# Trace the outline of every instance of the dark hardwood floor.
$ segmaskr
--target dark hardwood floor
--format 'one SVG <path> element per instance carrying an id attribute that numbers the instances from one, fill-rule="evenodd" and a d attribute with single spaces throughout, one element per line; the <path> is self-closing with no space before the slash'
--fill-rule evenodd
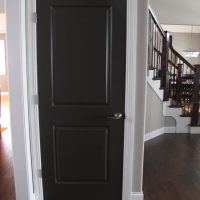
<path id="1" fill-rule="evenodd" d="M 2 134 L 0 140 L 0 200 L 15 200 L 15 188 L 14 184 L 13 165 L 13 161 L 11 143 L 10 134 L 9 130 L 5 130 Z"/>
<path id="2" fill-rule="evenodd" d="M 200 200 L 200 135 L 174 134 L 165 134 L 160 136 L 145 143 L 144 166 L 144 174 L 143 189 L 145 200 Z"/>

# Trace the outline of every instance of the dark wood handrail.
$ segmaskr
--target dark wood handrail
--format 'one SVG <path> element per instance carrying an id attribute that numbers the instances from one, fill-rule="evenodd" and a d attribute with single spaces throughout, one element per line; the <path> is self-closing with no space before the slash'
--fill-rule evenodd
<path id="1" fill-rule="evenodd" d="M 169 46 L 170 49 L 174 54 L 176 56 L 181 60 L 194 71 L 196 71 L 196 68 L 190 63 L 180 54 L 175 50 L 171 44 Z"/>
<path id="2" fill-rule="evenodd" d="M 178 69 L 178 66 L 170 60 L 168 60 L 168 64 L 169 62 L 174 68 Z"/>
<path id="3" fill-rule="evenodd" d="M 149 14 L 150 14 L 154 22 L 158 28 L 159 32 L 161 33 L 163 37 L 165 37 L 165 33 L 161 26 L 160 25 L 155 18 L 154 15 L 151 10 L 149 10 Z"/>

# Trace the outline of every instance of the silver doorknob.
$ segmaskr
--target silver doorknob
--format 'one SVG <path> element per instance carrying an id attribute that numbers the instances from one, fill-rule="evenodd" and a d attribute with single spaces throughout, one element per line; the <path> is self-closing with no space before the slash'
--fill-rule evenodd
<path id="1" fill-rule="evenodd" d="M 114 113 L 112 116 L 108 116 L 107 119 L 111 119 L 118 120 L 126 118 L 124 117 L 126 116 L 121 113 L 117 112 L 118 113 Z"/>

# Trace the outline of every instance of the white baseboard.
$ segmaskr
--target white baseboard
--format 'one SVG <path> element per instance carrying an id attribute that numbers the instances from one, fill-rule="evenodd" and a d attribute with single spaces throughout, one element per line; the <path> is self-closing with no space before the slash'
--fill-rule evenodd
<path id="1" fill-rule="evenodd" d="M 160 128 L 146 134 L 145 135 L 145 141 L 147 141 L 154 138 L 159 136 L 163 134 L 164 134 L 165 130 L 165 128 L 163 127 L 161 128 Z"/>
<path id="2" fill-rule="evenodd" d="M 132 192 L 131 195 L 131 200 L 143 200 L 144 198 L 143 192 L 139 192 L 135 193 L 137 192 Z"/>
<path id="3" fill-rule="evenodd" d="M 190 128 L 190 133 L 193 134 L 200 134 L 200 127 L 196 127 L 192 126 Z"/>
<path id="4" fill-rule="evenodd" d="M 165 131 L 165 133 L 176 133 L 176 127 L 164 127 Z"/>
<path id="5" fill-rule="evenodd" d="M 175 127 L 164 127 L 160 128 L 146 134 L 145 135 L 145 141 L 147 141 L 154 138 L 159 136 L 165 133 L 175 133 L 176 129 Z"/>

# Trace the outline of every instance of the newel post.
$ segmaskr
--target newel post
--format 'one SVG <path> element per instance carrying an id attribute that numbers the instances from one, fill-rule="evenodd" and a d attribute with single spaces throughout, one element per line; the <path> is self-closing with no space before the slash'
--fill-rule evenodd
<path id="1" fill-rule="evenodd" d="M 162 53 L 163 51 L 162 55 L 161 68 L 162 72 L 160 73 L 162 73 L 161 88 L 165 89 L 164 90 L 164 92 L 163 101 L 168 100 L 169 96 L 169 79 L 168 62 L 169 47 L 167 35 L 167 31 L 165 31 L 165 37 L 163 38 Z"/>
<path id="2" fill-rule="evenodd" d="M 192 113 L 191 126 L 197 126 L 198 124 L 199 118 L 199 114 L 200 100 L 199 96 L 200 86 L 199 88 L 200 80 L 200 65 L 195 65 L 196 70 L 194 76 L 193 94 L 192 99 Z"/>

